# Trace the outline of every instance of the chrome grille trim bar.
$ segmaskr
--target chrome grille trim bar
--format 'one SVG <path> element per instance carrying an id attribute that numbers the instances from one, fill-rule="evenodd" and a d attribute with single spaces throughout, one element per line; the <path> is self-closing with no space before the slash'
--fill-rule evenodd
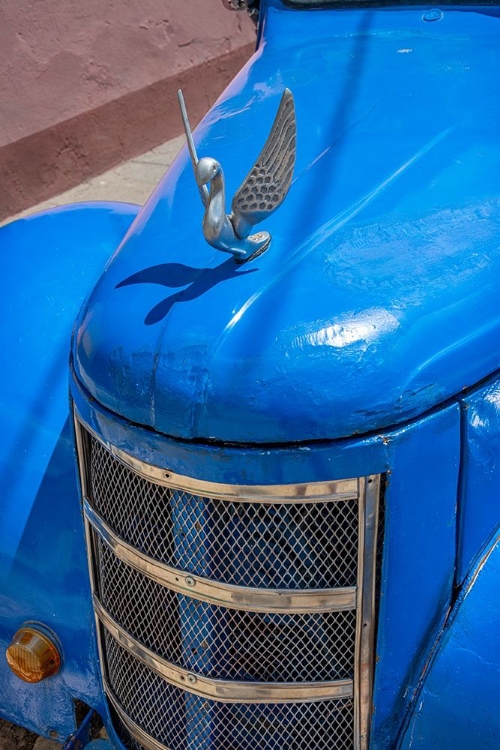
<path id="1" fill-rule="evenodd" d="M 213 604 L 222 605 L 228 608 L 256 612 L 296 614 L 352 610 L 356 608 L 356 587 L 304 590 L 296 589 L 263 589 L 240 586 L 213 581 L 172 567 L 151 558 L 120 539 L 93 509 L 86 498 L 83 503 L 85 516 L 104 543 L 108 545 L 122 562 L 135 568 L 152 579 L 174 591 Z"/>
<path id="2" fill-rule="evenodd" d="M 380 489 L 380 474 L 366 477 L 365 482 L 363 510 L 360 514 L 360 563 L 358 571 L 358 611 L 355 659 L 356 670 L 355 677 L 357 685 L 354 708 L 355 714 L 355 746 L 357 750 L 368 750 L 372 709 L 372 698 L 374 673 L 375 621 L 374 615 L 375 607 L 376 554 Z"/>
<path id="3" fill-rule="evenodd" d="M 127 633 L 107 612 L 94 595 L 94 606 L 96 615 L 102 624 L 119 644 L 135 658 L 154 671 L 167 682 L 185 691 L 220 702 L 251 704 L 249 703 L 279 703 L 312 702 L 353 697 L 353 680 L 341 680 L 328 682 L 278 683 L 246 682 L 229 680 L 213 679 L 177 666 L 156 654 Z"/>
<path id="4" fill-rule="evenodd" d="M 126 714 L 108 683 L 106 679 L 103 680 L 104 691 L 109 701 L 118 715 L 121 721 L 131 736 L 147 750 L 169 750 L 169 748 L 156 740 L 142 729 Z"/>
<path id="5" fill-rule="evenodd" d="M 281 504 L 285 503 L 330 502 L 337 500 L 357 499 L 359 492 L 359 478 L 349 479 L 326 482 L 277 485 L 231 485 L 201 480 L 177 474 L 167 469 L 147 464 L 104 440 L 76 415 L 76 420 L 119 461 L 147 480 L 158 485 L 189 492 L 193 494 L 235 502 L 272 503 Z"/>

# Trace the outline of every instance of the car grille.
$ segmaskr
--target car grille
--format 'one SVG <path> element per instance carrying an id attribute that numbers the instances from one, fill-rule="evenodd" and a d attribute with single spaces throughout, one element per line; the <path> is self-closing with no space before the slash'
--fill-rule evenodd
<path id="1" fill-rule="evenodd" d="M 144 464 L 102 441 L 77 420 L 76 424 L 92 582 L 104 682 L 118 735 L 129 750 L 279 750 L 362 750 L 368 746 L 373 664 L 374 612 L 377 554 L 377 520 L 380 478 L 376 476 L 323 484 L 254 487 L 204 483 Z"/>
<path id="2" fill-rule="evenodd" d="M 315 503 L 271 504 L 239 502 L 203 497 L 150 482 L 120 462 L 100 443 L 94 438 L 90 455 L 90 472 L 93 507 L 123 540 L 155 559 L 190 572 L 216 580 L 237 585 L 273 588 L 330 588 L 356 585 L 358 569 L 358 498 Z"/>
<path id="3" fill-rule="evenodd" d="M 187 694 L 166 682 L 144 665 L 135 663 L 134 658 L 106 633 L 105 638 L 111 685 L 115 695 L 120 695 L 123 708 L 138 725 L 147 717 L 149 731 L 167 747 L 173 749 L 191 747 L 201 750 L 211 750 L 215 748 L 237 748 L 241 750 L 257 750 L 313 748 L 317 750 L 329 750 L 333 748 L 353 748 L 353 701 L 348 699 L 315 703 L 269 704 L 231 704 L 219 703 L 191 694 Z M 123 736 L 127 740 L 126 729 Z"/>

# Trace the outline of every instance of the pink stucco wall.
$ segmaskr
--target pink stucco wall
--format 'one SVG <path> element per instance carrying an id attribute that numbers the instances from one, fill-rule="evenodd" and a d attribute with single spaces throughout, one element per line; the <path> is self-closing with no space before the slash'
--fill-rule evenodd
<path id="1" fill-rule="evenodd" d="M 225 11 L 220 0 L 3 0 L 0 4 L 0 146 L 67 119 L 190 67 L 232 51 L 253 39 L 254 33 L 250 23 L 242 14 Z"/>
<path id="2" fill-rule="evenodd" d="M 86 177 L 180 132 L 180 121 L 176 112 L 174 123 L 170 99 L 178 81 L 185 87 L 196 108 L 196 97 L 206 99 L 198 108 L 198 114 L 205 110 L 248 56 L 255 37 L 253 26 L 245 14 L 227 11 L 220 0 L 0 0 L 0 176 L 3 172 L 0 200 L 5 215 L 76 183 L 78 176 L 71 176 L 72 162 L 63 151 L 73 150 L 72 158 Z"/>

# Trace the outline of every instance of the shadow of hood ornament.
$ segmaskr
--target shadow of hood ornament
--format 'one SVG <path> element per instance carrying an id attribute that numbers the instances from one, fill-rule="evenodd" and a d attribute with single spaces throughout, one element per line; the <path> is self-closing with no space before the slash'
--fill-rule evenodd
<path id="1" fill-rule="evenodd" d="M 224 174 L 220 163 L 212 157 L 198 158 L 182 93 L 179 89 L 178 95 L 187 141 L 196 180 L 205 209 L 203 224 L 204 237 L 209 244 L 219 250 L 232 254 L 237 261 L 242 262 L 250 260 L 266 250 L 271 240 L 270 233 L 262 231 L 251 235 L 252 228 L 269 217 L 283 202 L 291 185 L 296 157 L 296 121 L 293 95 L 289 89 L 285 89 L 269 136 L 255 164 L 234 196 L 231 205 L 231 214 L 226 214 Z"/>

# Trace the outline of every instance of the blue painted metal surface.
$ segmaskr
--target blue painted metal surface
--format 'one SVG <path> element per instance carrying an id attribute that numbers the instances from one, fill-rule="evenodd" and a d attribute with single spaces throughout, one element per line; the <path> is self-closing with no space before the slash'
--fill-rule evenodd
<path id="1" fill-rule="evenodd" d="M 500 536 L 498 531 L 495 539 L 482 553 L 473 572 L 467 581 L 444 633 L 416 703 L 415 711 L 399 746 L 401 750 L 422 750 L 447 747 L 457 750 L 470 750 L 474 749 L 495 750 L 500 746 L 500 713 L 498 709 L 500 677 Z"/>
<path id="2" fill-rule="evenodd" d="M 460 445 L 460 409 L 456 403 L 433 415 L 397 430 L 371 437 L 297 446 L 240 447 L 200 445 L 172 440 L 151 431 L 130 424 L 89 401 L 88 396 L 73 380 L 72 391 L 77 411 L 90 426 L 112 444 L 151 464 L 182 474 L 216 482 L 249 484 L 318 481 L 390 471 L 386 497 L 386 531 L 378 642 L 372 750 L 386 750 L 394 740 L 414 692 L 430 649 L 441 629 L 451 601 L 456 545 L 456 506 Z"/>
<path id="3" fill-rule="evenodd" d="M 456 542 L 456 507 L 460 443 L 458 406 L 454 406 L 432 418 L 418 422 L 413 429 L 402 429 L 391 461 L 385 497 L 386 511 L 384 543 L 384 567 L 379 613 L 371 750 L 387 750 L 394 742 L 435 639 L 443 624 L 451 602 Z"/>
<path id="4" fill-rule="evenodd" d="M 69 418 L 67 365 L 73 321 L 83 300 L 135 218 L 138 208 L 124 204 L 83 204 L 50 211 L 11 223 L 0 229 L 1 272 L 0 277 L 0 347 L 3 355 L 0 371 L 0 526 L 2 533 L 0 548 L 0 654 L 4 653 L 15 631 L 26 621 L 39 621 L 56 633 L 62 645 L 63 667 L 59 674 L 39 684 L 26 685 L 11 673 L 4 657 L 0 658 L 0 715 L 46 736 L 53 729 L 62 741 L 75 727 L 72 699 L 80 699 L 100 710 L 102 702 L 93 629 L 85 549 L 76 481 L 73 440 Z"/>
<path id="5" fill-rule="evenodd" d="M 493 533 L 500 522 L 500 379 L 496 376 L 463 399 L 463 420 L 464 430 L 463 439 L 462 482 L 460 506 L 460 520 L 456 578 L 458 585 L 462 583 L 485 542 Z"/>
<path id="6" fill-rule="evenodd" d="M 286 9 L 274 0 L 269 5 L 259 50 L 204 120 L 196 134 L 199 155 L 211 154 L 224 165 L 230 196 L 251 167 L 268 132 L 284 86 L 291 87 L 296 101 L 298 132 L 296 176 L 286 202 L 267 223 L 274 240 L 266 253 L 247 265 L 237 265 L 206 245 L 201 229 L 202 210 L 186 149 L 178 158 L 139 217 L 134 229 L 97 287 L 81 317 L 75 355 L 77 375 L 97 401 L 132 420 L 173 436 L 257 443 L 336 438 L 377 429 L 415 417 L 500 367 L 500 252 L 500 191 L 498 178 L 500 111 L 495 72 L 500 68 L 500 19 L 490 10 L 444 7 L 441 21 L 424 22 L 422 7 L 310 11 Z"/>
<path id="7" fill-rule="evenodd" d="M 55 631 L 62 642 L 64 664 L 59 675 L 36 686 L 21 685 L 0 659 L 0 714 L 45 735 L 55 728 L 63 740 L 75 727 L 71 699 L 79 697 L 103 715 L 114 748 L 122 747 L 114 734 L 99 678 L 67 400 L 67 361 L 72 321 L 83 298 L 101 276 L 79 317 L 72 360 L 72 395 L 83 418 L 110 442 L 147 462 L 195 477 L 227 483 L 291 483 L 387 473 L 386 512 L 371 750 L 393 748 L 410 705 L 418 706 L 402 741 L 404 748 L 498 746 L 498 723 L 489 700 L 477 711 L 479 690 L 484 685 L 497 697 L 500 653 L 497 637 L 499 549 L 495 544 L 476 578 L 470 578 L 449 621 L 454 579 L 459 582 L 500 519 L 496 504 L 499 385 L 493 381 L 465 398 L 462 410 L 453 397 L 500 367 L 499 139 L 500 103 L 494 83 L 500 60 L 500 19 L 494 10 L 444 8 L 441 18 L 427 24 L 421 7 L 296 12 L 269 0 L 259 50 L 201 125 L 196 135 L 200 156 L 208 152 L 224 164 L 230 193 L 240 184 L 266 136 L 284 85 L 294 90 L 300 139 L 295 182 L 284 206 L 268 221 L 274 242 L 257 261 L 238 266 L 207 246 L 201 232 L 202 211 L 185 150 L 142 211 L 114 204 L 75 207 L 49 212 L 0 229 L 4 273 L 0 279 L 0 318 L 12 322 L 0 329 L 5 365 L 0 375 L 0 476 L 7 500 L 0 506 L 0 651 L 23 621 L 36 619 Z M 456 715 L 464 706 L 474 730 L 467 736 Z M 125 241 L 101 275 L 108 258 L 128 231 Z M 435 653 L 420 694 L 418 681 Z"/>

